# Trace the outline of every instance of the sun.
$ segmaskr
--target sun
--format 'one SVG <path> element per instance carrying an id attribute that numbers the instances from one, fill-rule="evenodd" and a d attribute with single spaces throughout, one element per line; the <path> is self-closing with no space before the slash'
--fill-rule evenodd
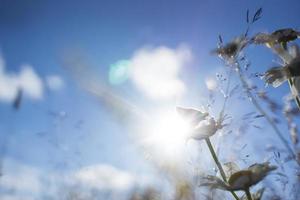
<path id="1" fill-rule="evenodd" d="M 189 124 L 183 119 L 175 112 L 161 112 L 157 113 L 155 119 L 152 124 L 150 128 L 146 131 L 146 138 L 145 142 L 147 146 L 151 149 L 151 153 L 158 156 L 163 159 L 169 158 L 174 158 L 182 154 L 184 148 L 185 148 L 188 137 L 189 131 L 191 128 Z"/>

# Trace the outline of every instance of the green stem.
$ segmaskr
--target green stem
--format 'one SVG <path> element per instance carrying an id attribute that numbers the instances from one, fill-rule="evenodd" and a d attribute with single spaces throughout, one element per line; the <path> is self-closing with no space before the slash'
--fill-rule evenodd
<path id="1" fill-rule="evenodd" d="M 226 175 L 218 158 L 213 147 L 211 142 L 209 138 L 206 138 L 205 140 L 211 154 L 220 172 L 221 176 L 223 180 L 223 181 L 227 183 Z M 231 193 L 234 197 L 237 200 L 239 200 L 239 198 L 232 190 Z"/>
<path id="2" fill-rule="evenodd" d="M 239 77 L 239 78 L 246 93 L 248 97 L 254 106 L 261 115 L 263 115 L 268 122 L 271 126 L 280 140 L 286 148 L 294 160 L 299 164 L 296 159 L 296 155 L 294 153 L 293 149 L 289 146 L 288 142 L 278 128 L 272 119 L 264 110 L 260 105 L 254 96 L 249 89 L 248 83 L 246 81 L 242 73 L 241 68 L 238 62 L 236 63 L 236 67 Z"/>
<path id="3" fill-rule="evenodd" d="M 249 188 L 245 190 L 246 195 L 248 200 L 252 200 L 252 196 L 250 192 Z"/>

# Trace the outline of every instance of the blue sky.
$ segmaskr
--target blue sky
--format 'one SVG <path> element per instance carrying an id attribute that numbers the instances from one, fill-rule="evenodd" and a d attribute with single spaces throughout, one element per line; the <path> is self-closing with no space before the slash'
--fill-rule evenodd
<path id="1" fill-rule="evenodd" d="M 138 0 L 114 1 L 32 1 L 0 0 L 0 46 L 2 58 L 5 62 L 5 74 L 20 74 L 25 64 L 29 65 L 43 85 L 42 94 L 37 98 L 30 94 L 25 95 L 19 110 L 13 110 L 10 101 L 0 100 L 0 135 L 4 144 L 4 161 L 14 166 L 26 165 L 42 171 L 54 172 L 76 170 L 101 163 L 113 166 L 119 169 L 138 174 L 146 174 L 153 169 L 140 153 L 141 149 L 133 144 L 130 133 L 98 99 L 79 88 L 70 71 L 66 70 L 64 63 L 66 55 L 80 55 L 98 81 L 100 86 L 105 86 L 113 93 L 133 103 L 148 113 L 163 109 L 170 109 L 179 104 L 190 106 L 200 106 L 202 101 L 206 101 L 205 79 L 219 71 L 222 64 L 218 58 L 211 56 L 209 52 L 216 47 L 219 33 L 227 41 L 243 33 L 246 28 L 246 9 L 252 12 L 263 6 L 263 18 L 252 27 L 250 34 L 257 32 L 270 32 L 279 28 L 289 27 L 300 28 L 299 14 L 300 4 L 297 0 L 291 1 L 268 0 L 260 1 L 225 1 L 219 0 L 171 1 L 144 1 Z M 138 55 L 144 49 L 144 55 L 154 56 L 158 47 L 165 47 L 162 51 L 177 61 L 180 69 L 180 77 L 185 85 L 185 93 L 165 99 L 153 98 L 145 91 L 145 87 L 139 87 L 140 80 L 134 78 L 116 85 L 110 84 L 108 78 L 110 66 L 121 60 L 140 61 Z M 250 47 L 248 50 L 253 72 L 263 72 L 275 63 L 271 63 L 275 58 L 266 47 Z M 275 91 L 272 87 L 267 89 L 275 99 L 280 100 L 288 91 L 286 84 Z M 47 80 L 54 75 L 58 80 L 58 86 L 53 88 Z M 233 105 L 232 113 L 239 109 Z M 177 77 L 177 70 L 170 69 Z M 177 83 L 173 76 L 169 79 Z M 240 102 L 242 107 L 248 102 Z M 88 79 L 82 75 L 82 79 Z"/>

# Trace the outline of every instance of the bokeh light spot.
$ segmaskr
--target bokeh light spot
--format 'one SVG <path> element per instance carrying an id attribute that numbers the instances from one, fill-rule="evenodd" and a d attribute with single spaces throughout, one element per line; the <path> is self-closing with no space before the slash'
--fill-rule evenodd
<path id="1" fill-rule="evenodd" d="M 110 84 L 117 85 L 118 85 L 124 82 L 128 79 L 129 75 L 129 69 L 130 61 L 128 60 L 120 60 L 115 63 L 111 65 L 110 64 L 109 76 L 109 80 Z"/>

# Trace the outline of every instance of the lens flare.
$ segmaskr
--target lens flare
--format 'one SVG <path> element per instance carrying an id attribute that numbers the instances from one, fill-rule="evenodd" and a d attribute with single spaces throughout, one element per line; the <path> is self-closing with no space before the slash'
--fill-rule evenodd
<path id="1" fill-rule="evenodd" d="M 118 85 L 124 82 L 128 79 L 129 75 L 129 69 L 130 61 L 126 60 L 121 60 L 115 63 L 110 66 L 109 75 L 109 82 L 114 85 Z"/>

